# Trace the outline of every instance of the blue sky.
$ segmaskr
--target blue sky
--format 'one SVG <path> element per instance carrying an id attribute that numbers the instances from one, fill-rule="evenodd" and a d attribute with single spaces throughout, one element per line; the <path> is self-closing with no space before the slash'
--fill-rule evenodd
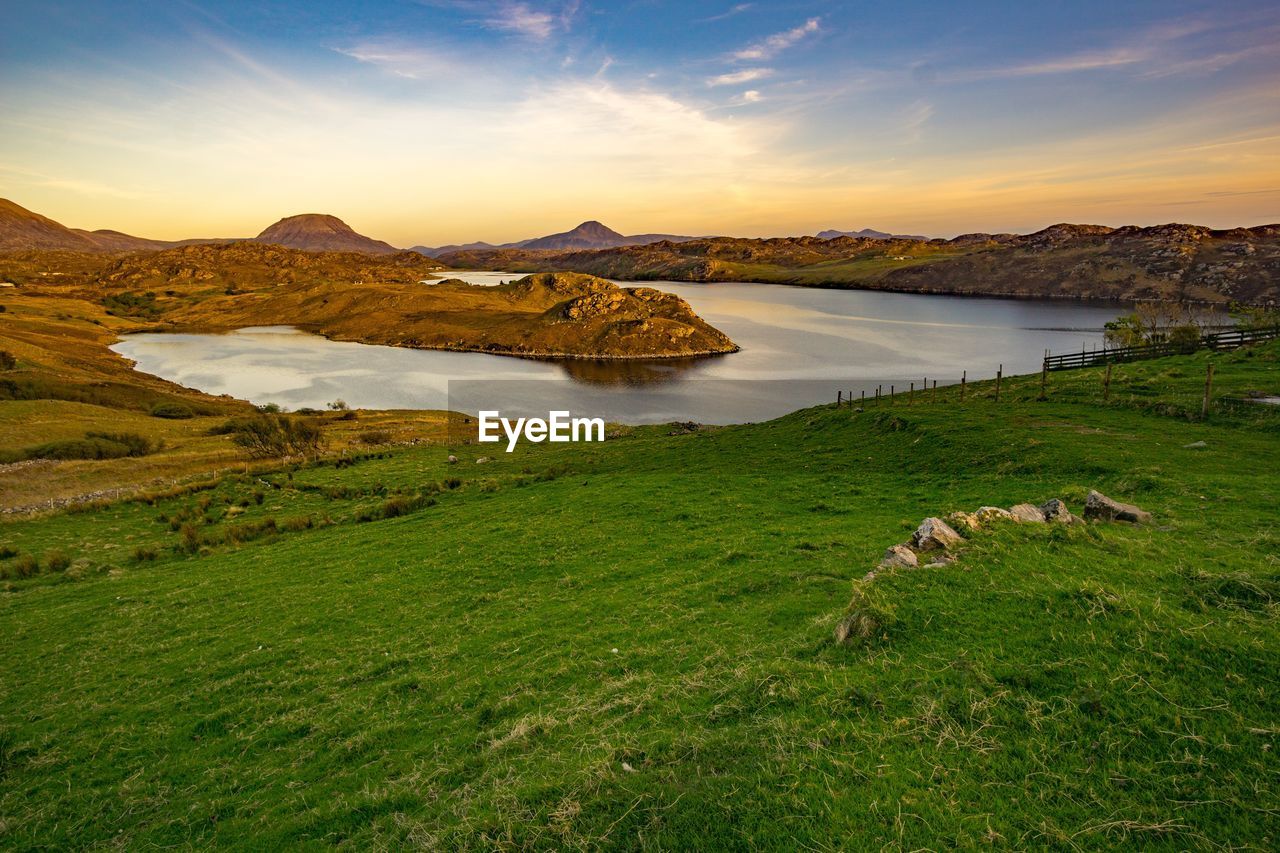
<path id="1" fill-rule="evenodd" d="M 1061 220 L 1112 224 L 1192 221 L 1221 226 L 1280 221 L 1280 6 L 1264 2 L 957 3 L 512 2 L 501 0 L 339 3 L 317 2 L 180 2 L 47 2 L 8 9 L 0 45 L 0 194 L 76 227 L 110 227 L 157 237 L 252 234 L 281 216 L 308 211 L 333 212 L 363 232 L 403 245 L 522 238 L 597 218 L 625 232 L 793 234 L 866 226 L 942 236 L 974 230 L 1030 230 Z"/>

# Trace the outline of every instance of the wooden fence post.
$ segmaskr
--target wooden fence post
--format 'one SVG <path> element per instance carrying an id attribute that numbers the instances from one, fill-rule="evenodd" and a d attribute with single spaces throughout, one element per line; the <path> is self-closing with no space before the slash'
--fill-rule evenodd
<path id="1" fill-rule="evenodd" d="M 914 398 L 914 382 L 911 382 L 909 392 L 908 405 L 912 405 Z"/>
<path id="2" fill-rule="evenodd" d="M 1003 365 L 1001 364 L 998 369 L 996 380 L 995 389 L 994 402 L 998 403 L 1000 394 L 1002 377 L 1002 371 Z"/>
<path id="3" fill-rule="evenodd" d="M 841 404 L 842 398 L 842 391 L 838 390 L 837 395 L 837 408 L 839 408 Z"/>
<path id="4" fill-rule="evenodd" d="M 895 392 L 895 386 L 891 383 L 889 395 L 889 399 L 890 405 L 892 405 Z"/>
<path id="5" fill-rule="evenodd" d="M 960 401 L 963 402 L 965 398 L 966 385 L 967 379 L 967 370 L 962 371 L 962 379 L 960 385 Z"/>
<path id="6" fill-rule="evenodd" d="M 1106 365 L 1106 367 L 1103 384 L 1103 400 L 1105 404 L 1109 399 L 1109 390 L 1111 381 L 1112 365 L 1109 361 Z"/>
<path id="7" fill-rule="evenodd" d="M 1207 367 L 1204 395 L 1202 406 L 1202 419 L 1207 418 L 1212 390 L 1212 383 L 1214 371 L 1214 363 L 1209 363 Z"/>
<path id="8" fill-rule="evenodd" d="M 1048 367 L 1048 350 L 1045 350 L 1045 359 L 1042 364 L 1042 369 L 1041 384 L 1039 400 L 1042 401 L 1046 400 L 1047 379 Z"/>

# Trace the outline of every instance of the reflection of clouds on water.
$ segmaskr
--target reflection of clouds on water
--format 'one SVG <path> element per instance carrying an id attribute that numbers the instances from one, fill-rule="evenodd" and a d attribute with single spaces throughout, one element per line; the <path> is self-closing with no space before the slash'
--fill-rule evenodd
<path id="1" fill-rule="evenodd" d="M 481 395 L 456 409 L 530 407 L 544 413 L 554 406 L 632 422 L 686 420 L 721 423 L 763 419 L 834 398 L 835 390 L 873 393 L 877 385 L 929 379 L 946 383 L 967 370 L 970 379 L 990 378 L 1002 363 L 1007 375 L 1038 371 L 1044 350 L 1069 351 L 1101 343 L 1101 325 L 1124 310 L 1124 306 L 809 289 L 773 285 L 646 282 L 650 286 L 678 293 L 704 318 L 742 346 L 740 353 L 705 358 L 646 361 L 539 361 L 486 354 L 410 349 L 332 341 L 287 327 L 260 327 L 223 335 L 147 334 L 129 336 L 112 348 L 139 363 L 137 369 L 206 391 L 296 408 L 319 407 L 337 398 L 361 408 L 446 408 L 464 386 Z M 520 277 L 514 273 L 459 273 L 468 280 L 491 284 Z"/>

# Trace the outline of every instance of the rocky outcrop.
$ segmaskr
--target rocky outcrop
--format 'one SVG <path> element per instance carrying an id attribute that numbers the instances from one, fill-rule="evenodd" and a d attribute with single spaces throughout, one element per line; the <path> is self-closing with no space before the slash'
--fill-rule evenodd
<path id="1" fill-rule="evenodd" d="M 904 544 L 896 544 L 887 549 L 883 558 L 880 563 L 880 568 L 892 568 L 896 567 L 909 568 L 915 568 L 920 564 L 917 555 L 911 548 Z"/>
<path id="2" fill-rule="evenodd" d="M 1046 519 L 1043 513 L 1037 506 L 1027 503 L 1022 503 L 1010 507 L 1009 512 L 1014 521 L 1026 523 L 1044 523 Z"/>
<path id="3" fill-rule="evenodd" d="M 964 540 L 958 533 L 945 522 L 935 517 L 929 517 L 924 519 L 913 534 L 911 541 L 913 547 L 917 551 L 950 550 L 962 544 Z"/>
<path id="4" fill-rule="evenodd" d="M 1039 510 L 1046 522 L 1073 524 L 1082 523 L 1082 519 L 1072 514 L 1062 500 L 1056 498 L 1048 501 L 1040 506 Z"/>
<path id="5" fill-rule="evenodd" d="M 1097 491 L 1090 491 L 1086 499 L 1084 514 L 1085 520 L 1120 521 L 1131 523 L 1149 523 L 1152 519 L 1152 514 L 1134 505 L 1119 502 Z"/>

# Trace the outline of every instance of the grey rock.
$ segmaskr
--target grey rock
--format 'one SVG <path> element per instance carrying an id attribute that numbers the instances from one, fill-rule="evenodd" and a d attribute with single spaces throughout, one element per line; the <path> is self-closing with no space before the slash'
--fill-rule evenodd
<path id="1" fill-rule="evenodd" d="M 904 544 L 898 544 L 888 548 L 880 564 L 880 568 L 891 568 L 896 567 L 913 568 L 919 565 L 918 557 L 912 549 Z"/>
<path id="2" fill-rule="evenodd" d="M 1082 519 L 1072 514 L 1062 500 L 1054 498 L 1041 505 L 1039 509 L 1043 516 L 1045 521 L 1070 524 L 1082 523 Z"/>
<path id="3" fill-rule="evenodd" d="M 949 550 L 963 543 L 963 538 L 945 522 L 935 517 L 925 518 L 913 534 L 911 542 L 913 548 L 918 551 L 943 550 Z"/>
<path id="4" fill-rule="evenodd" d="M 448 464 L 458 464 L 458 458 L 454 455 L 449 455 L 447 459 Z"/>
<path id="5" fill-rule="evenodd" d="M 1183 449 L 1204 449 L 1208 447 L 1207 443 L 1203 440 L 1183 445 Z"/>
<path id="6" fill-rule="evenodd" d="M 1024 503 L 1013 506 L 1009 510 L 1011 515 L 1017 522 L 1036 523 L 1044 523 L 1046 520 L 1045 516 L 1041 509 L 1031 504 Z"/>
<path id="7" fill-rule="evenodd" d="M 1152 519 L 1152 514 L 1134 505 L 1122 503 L 1112 499 L 1095 490 L 1091 490 L 1086 499 L 1084 510 L 1084 518 L 1089 519 L 1109 521 L 1114 520 L 1135 523 L 1149 523 Z"/>

